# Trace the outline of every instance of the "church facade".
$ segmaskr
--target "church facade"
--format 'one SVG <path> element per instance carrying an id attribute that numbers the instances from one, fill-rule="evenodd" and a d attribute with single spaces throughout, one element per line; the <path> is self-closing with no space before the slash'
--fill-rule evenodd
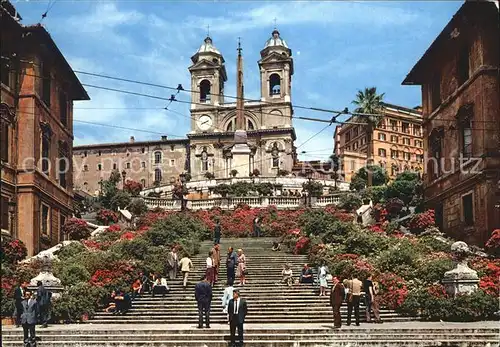
<path id="1" fill-rule="evenodd" d="M 294 143 L 296 136 L 292 121 L 293 112 L 291 96 L 291 83 L 294 70 L 291 50 L 275 28 L 260 54 L 261 58 L 257 63 L 259 67 L 261 96 L 260 100 L 252 100 L 244 99 L 243 88 L 243 75 L 241 49 L 238 58 L 238 70 L 233 74 L 226 72 L 224 56 L 215 46 L 211 38 L 207 36 L 197 52 L 191 57 L 192 64 L 189 68 L 191 79 L 191 124 L 186 140 L 177 140 L 171 144 L 170 140 L 156 141 L 127 142 L 110 144 L 96 144 L 74 147 L 73 164 L 75 172 L 75 187 L 94 195 L 98 189 L 100 179 L 108 179 L 110 171 L 102 170 L 107 167 L 127 172 L 126 177 L 142 183 L 146 187 L 171 184 L 178 178 L 181 172 L 189 172 L 194 180 L 204 180 L 208 172 L 216 178 L 230 177 L 236 173 L 236 177 L 246 177 L 257 169 L 262 176 L 277 176 L 279 170 L 292 171 L 296 157 Z M 242 163 L 241 155 L 236 161 L 234 147 L 236 130 L 246 130 L 246 142 L 249 150 Z M 238 95 L 230 99 L 224 95 L 224 85 L 232 75 L 239 81 Z M 135 152 L 140 153 L 139 170 L 132 170 L 137 165 L 126 162 Z M 237 119 L 243 119 L 244 129 L 238 129 Z M 122 160 L 118 160 L 117 152 L 124 153 Z M 183 152 L 171 150 L 172 144 Z M 158 142 L 167 145 L 158 147 Z M 175 153 L 175 157 L 170 158 Z"/>

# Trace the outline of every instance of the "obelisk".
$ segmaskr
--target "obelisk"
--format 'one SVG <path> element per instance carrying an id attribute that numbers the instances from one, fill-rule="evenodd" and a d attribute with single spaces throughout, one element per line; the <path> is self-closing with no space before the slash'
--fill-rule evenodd
<path id="1" fill-rule="evenodd" d="M 244 106 L 244 96 L 243 73 L 243 60 L 241 52 L 242 50 L 240 41 L 238 41 L 237 74 L 237 90 L 236 113 L 236 129 L 234 135 L 234 145 L 231 151 L 233 157 L 232 162 L 231 170 L 236 169 L 239 175 L 245 177 L 250 175 L 250 157 L 251 151 L 247 141 L 247 135 L 245 123 Z"/>

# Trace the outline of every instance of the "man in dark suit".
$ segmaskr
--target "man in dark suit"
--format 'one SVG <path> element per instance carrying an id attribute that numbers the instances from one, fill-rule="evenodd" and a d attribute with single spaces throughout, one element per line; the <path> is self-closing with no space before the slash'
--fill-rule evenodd
<path id="1" fill-rule="evenodd" d="M 205 317 L 205 322 L 206 328 L 210 328 L 210 309 L 212 297 L 212 287 L 206 277 L 204 277 L 203 280 L 196 284 L 195 289 L 195 298 L 197 302 L 198 312 L 199 318 L 198 327 L 199 329 L 203 328 L 203 314 Z"/>
<path id="2" fill-rule="evenodd" d="M 229 247 L 228 250 L 226 262 L 227 270 L 227 283 L 231 283 L 232 281 L 234 284 L 235 274 L 235 270 L 238 264 L 238 257 L 236 253 L 234 252 L 233 247 Z"/>
<path id="3" fill-rule="evenodd" d="M 25 298 L 22 302 L 22 310 L 21 321 L 23 329 L 24 335 L 24 347 L 32 347 L 36 346 L 36 334 L 35 327 L 37 322 L 37 318 L 39 313 L 39 308 L 37 300 L 33 296 L 31 292 L 25 290 Z"/>
<path id="4" fill-rule="evenodd" d="M 41 281 L 37 281 L 37 289 L 36 298 L 39 308 L 39 315 L 40 323 L 44 329 L 46 328 L 49 320 L 50 320 L 50 313 L 51 299 L 52 293 L 46 289 L 43 285 Z"/>
<path id="5" fill-rule="evenodd" d="M 341 326 L 341 317 L 340 308 L 344 299 L 345 294 L 345 290 L 342 284 L 337 277 L 333 277 L 333 285 L 330 296 L 330 304 L 332 307 L 333 311 L 334 325 L 334 329 L 339 329 Z"/>
<path id="6" fill-rule="evenodd" d="M 238 333 L 239 347 L 243 346 L 243 326 L 247 312 L 247 304 L 246 299 L 240 298 L 240 294 L 238 289 L 234 289 L 233 294 L 233 299 L 230 300 L 228 306 L 228 310 L 230 325 L 230 332 L 231 346 L 238 346 L 235 342 L 235 333 L 237 327 Z"/>
<path id="7" fill-rule="evenodd" d="M 14 294 L 15 303 L 16 315 L 16 327 L 22 326 L 21 325 L 21 316 L 23 312 L 23 308 L 22 303 L 24 299 L 26 290 L 27 284 L 26 282 L 20 282 L 18 287 L 15 289 Z"/>

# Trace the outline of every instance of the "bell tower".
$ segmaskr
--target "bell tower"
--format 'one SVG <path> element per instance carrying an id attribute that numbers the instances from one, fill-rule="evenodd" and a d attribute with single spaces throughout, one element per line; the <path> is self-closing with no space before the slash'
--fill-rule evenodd
<path id="1" fill-rule="evenodd" d="M 291 80 L 293 73 L 293 65 L 292 52 L 285 41 L 280 35 L 279 31 L 275 28 L 270 37 L 266 42 L 264 49 L 260 50 L 261 58 L 258 63 L 260 68 L 261 84 L 261 100 L 267 102 L 291 102 Z"/>
<path id="2" fill-rule="evenodd" d="M 214 46 L 211 37 L 207 36 L 203 43 L 197 51 L 191 58 L 193 63 L 189 68 L 191 76 L 191 110 L 199 109 L 203 109 L 204 105 L 211 106 L 216 106 L 224 103 L 223 97 L 224 89 L 224 84 L 227 80 L 227 76 L 223 57 L 219 50 Z"/>

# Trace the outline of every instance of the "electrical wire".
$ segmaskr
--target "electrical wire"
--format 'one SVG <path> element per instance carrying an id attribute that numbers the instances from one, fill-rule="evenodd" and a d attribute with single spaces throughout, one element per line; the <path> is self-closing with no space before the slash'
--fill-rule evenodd
<path id="1" fill-rule="evenodd" d="M 42 14 L 40 22 L 40 24 L 42 20 L 46 18 L 49 12 L 52 8 L 56 2 L 58 0 L 49 0 L 46 11 Z"/>

